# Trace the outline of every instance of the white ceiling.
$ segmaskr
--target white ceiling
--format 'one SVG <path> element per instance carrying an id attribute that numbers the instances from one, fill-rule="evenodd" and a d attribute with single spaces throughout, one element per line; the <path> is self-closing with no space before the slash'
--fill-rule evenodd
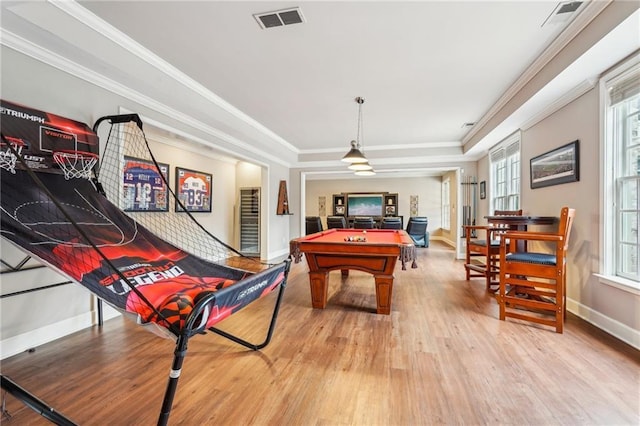
<path id="1" fill-rule="evenodd" d="M 288 2 L 256 1 L 124 1 L 38 2 L 2 1 L 2 42 L 12 47 L 24 45 L 23 38 L 78 65 L 88 78 L 99 78 L 103 84 L 161 112 L 213 134 L 212 141 L 306 170 L 344 170 L 344 163 L 339 162 L 357 131 L 357 96 L 364 96 L 363 115 L 364 141 L 367 154 L 376 170 L 421 169 L 442 170 L 453 164 L 476 160 L 490 147 L 556 99 L 601 71 L 608 63 L 592 70 L 583 62 L 576 77 L 568 76 L 538 94 L 540 104 L 524 105 L 472 148 L 462 146 L 476 130 L 463 124 L 484 121 L 521 77 L 559 36 L 567 24 L 593 5 L 587 2 L 566 22 L 541 26 L 559 4 L 555 1 L 375 1 L 310 1 Z M 279 10 L 298 5 L 307 22 L 264 30 L 259 26 L 253 14 Z"/>

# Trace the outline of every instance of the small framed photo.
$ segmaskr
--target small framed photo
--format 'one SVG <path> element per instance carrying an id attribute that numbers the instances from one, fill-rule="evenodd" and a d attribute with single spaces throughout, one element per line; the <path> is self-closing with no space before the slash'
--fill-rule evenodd
<path id="1" fill-rule="evenodd" d="M 485 199 L 486 197 L 486 181 L 481 181 L 480 184 L 479 189 L 479 193 L 480 199 Z"/>
<path id="2" fill-rule="evenodd" d="M 396 209 L 394 205 L 387 205 L 385 208 L 385 214 L 388 215 L 395 215 L 396 213 Z"/>
<path id="3" fill-rule="evenodd" d="M 212 175 L 207 173 L 176 167 L 176 194 L 179 201 L 176 201 L 175 212 L 182 212 L 185 210 L 180 206 L 180 202 L 188 212 L 212 212 L 212 192 L 213 180 Z"/>
<path id="4" fill-rule="evenodd" d="M 345 213 L 345 206 L 343 205 L 339 205 L 335 206 L 335 214 L 338 215 L 344 215 Z"/>
<path id="5" fill-rule="evenodd" d="M 168 189 L 167 184 L 169 177 L 169 164 L 159 163 L 157 168 L 153 162 L 128 156 L 124 157 L 122 196 L 123 210 L 127 212 L 167 212 L 169 207 L 168 200 Z"/>

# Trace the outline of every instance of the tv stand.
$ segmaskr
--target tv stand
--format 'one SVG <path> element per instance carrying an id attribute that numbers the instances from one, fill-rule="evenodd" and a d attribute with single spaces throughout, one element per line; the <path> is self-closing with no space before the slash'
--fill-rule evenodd
<path id="1" fill-rule="evenodd" d="M 356 215 L 350 214 L 349 210 L 348 201 L 349 195 L 365 195 L 380 196 L 382 199 L 381 212 L 377 215 L 371 215 L 378 224 L 383 216 L 398 216 L 398 193 L 380 192 L 345 192 L 338 194 L 333 194 L 333 209 L 332 211 L 334 216 L 343 216 L 352 222 L 352 218 Z"/>

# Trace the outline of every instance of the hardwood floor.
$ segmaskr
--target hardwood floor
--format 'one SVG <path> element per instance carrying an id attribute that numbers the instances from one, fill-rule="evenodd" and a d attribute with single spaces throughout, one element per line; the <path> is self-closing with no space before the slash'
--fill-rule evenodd
<path id="1" fill-rule="evenodd" d="M 551 329 L 514 320 L 498 321 L 498 306 L 481 279 L 465 281 L 463 261 L 456 261 L 452 250 L 434 240 L 429 248 L 419 249 L 419 269 L 396 270 L 391 315 L 376 315 L 373 277 L 353 271 L 343 283 L 339 272 L 331 272 L 328 308 L 312 310 L 305 262 L 293 266 L 272 344 L 255 353 L 211 333 L 192 338 L 169 421 L 173 425 L 425 425 L 429 424 L 594 425 L 640 425 L 640 352 L 570 315 L 562 335 Z M 120 318 L 107 321 L 104 327 L 88 329 L 2 361 L 1 372 L 80 425 L 147 425 L 156 424 L 173 355 L 173 342 L 151 334 L 129 320 Z M 273 294 L 225 320 L 219 327 L 258 340 L 263 337 L 274 299 Z M 50 423 L 8 395 L 7 408 L 13 418 L 2 420 L 3 425 L 42 425 Z"/>

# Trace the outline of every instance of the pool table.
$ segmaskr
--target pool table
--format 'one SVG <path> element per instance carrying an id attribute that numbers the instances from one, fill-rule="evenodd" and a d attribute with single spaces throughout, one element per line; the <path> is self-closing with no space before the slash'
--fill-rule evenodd
<path id="1" fill-rule="evenodd" d="M 290 252 L 296 263 L 305 255 L 309 268 L 312 308 L 324 309 L 327 303 L 328 287 L 328 273 L 333 270 L 341 270 L 342 276 L 347 277 L 349 270 L 359 270 L 373 274 L 375 279 L 377 313 L 389 315 L 391 310 L 391 299 L 396 261 L 400 259 L 404 271 L 407 262 L 412 262 L 412 268 L 416 268 L 416 251 L 412 240 L 404 230 L 380 229 L 331 229 L 291 240 L 290 245 Z"/>

